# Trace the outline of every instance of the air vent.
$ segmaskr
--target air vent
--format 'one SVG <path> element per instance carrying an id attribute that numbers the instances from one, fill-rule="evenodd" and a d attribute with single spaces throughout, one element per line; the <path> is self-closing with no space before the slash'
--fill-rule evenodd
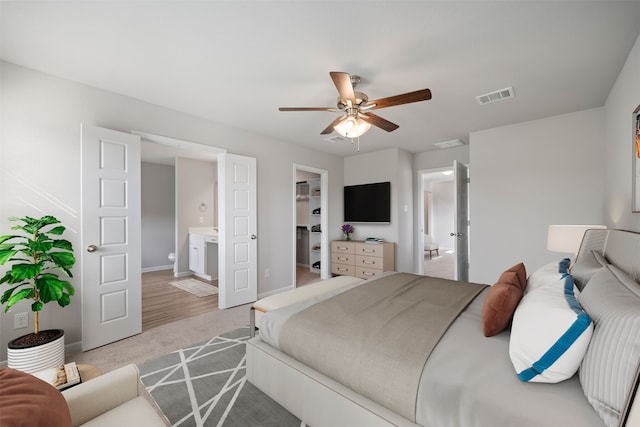
<path id="1" fill-rule="evenodd" d="M 508 87 L 503 89 L 492 92 L 478 96 L 476 96 L 478 103 L 482 105 L 495 102 L 500 101 L 511 98 L 515 96 L 514 91 L 512 87 Z"/>
<path id="2" fill-rule="evenodd" d="M 347 142 L 351 142 L 348 139 L 338 135 L 337 135 L 324 139 L 327 141 L 332 142 L 330 143 Z"/>
<path id="3" fill-rule="evenodd" d="M 464 144 L 461 140 L 457 139 L 453 140 L 451 140 L 442 142 L 434 143 L 435 146 L 442 149 L 455 147 L 464 145 Z"/>

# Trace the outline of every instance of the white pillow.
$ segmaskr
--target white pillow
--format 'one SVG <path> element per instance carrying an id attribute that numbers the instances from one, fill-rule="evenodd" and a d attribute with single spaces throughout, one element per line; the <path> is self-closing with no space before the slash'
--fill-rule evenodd
<path id="1" fill-rule="evenodd" d="M 525 294 L 530 292 L 540 287 L 550 283 L 561 283 L 562 275 L 559 271 L 559 261 L 554 261 L 539 268 L 530 275 L 527 280 L 527 285 L 525 289 Z"/>
<path id="2" fill-rule="evenodd" d="M 572 377 L 580 366 L 593 332 L 593 325 L 591 319 L 578 303 L 576 296 L 578 291 L 570 274 L 556 272 L 554 276 L 549 274 L 546 282 L 540 282 L 523 297 L 515 311 L 511 331 L 509 352 L 511 360 L 518 376 L 522 381 L 556 383 Z"/>

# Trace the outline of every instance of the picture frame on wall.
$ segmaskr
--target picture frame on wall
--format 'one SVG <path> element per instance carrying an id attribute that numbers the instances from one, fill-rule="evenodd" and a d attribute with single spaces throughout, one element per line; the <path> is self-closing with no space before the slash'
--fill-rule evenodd
<path id="1" fill-rule="evenodd" d="M 640 106 L 639 104 L 633 113 L 633 130 L 632 147 L 633 155 L 632 153 L 633 175 L 632 190 L 633 194 L 632 201 L 632 212 L 640 213 Z"/>

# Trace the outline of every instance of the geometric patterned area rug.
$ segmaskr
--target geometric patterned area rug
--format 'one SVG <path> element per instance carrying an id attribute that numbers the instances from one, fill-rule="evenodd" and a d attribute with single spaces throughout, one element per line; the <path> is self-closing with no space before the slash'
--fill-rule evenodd
<path id="1" fill-rule="evenodd" d="M 195 279 L 184 279 L 186 280 L 174 281 L 168 282 L 173 286 L 186 291 L 198 297 L 203 297 L 218 294 L 218 289 L 214 286 Z"/>
<path id="2" fill-rule="evenodd" d="M 245 327 L 221 335 L 204 342 L 185 348 L 138 365 L 142 382 L 172 426 L 191 427 L 211 426 L 238 427 L 258 426 L 289 427 L 305 427 L 302 422 L 246 380 L 246 370 L 245 343 L 249 337 L 249 328 Z"/>

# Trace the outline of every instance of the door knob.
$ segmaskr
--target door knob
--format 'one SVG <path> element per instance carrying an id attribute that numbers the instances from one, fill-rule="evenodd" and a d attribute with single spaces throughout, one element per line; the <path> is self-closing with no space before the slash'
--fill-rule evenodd
<path id="1" fill-rule="evenodd" d="M 455 237 L 462 237 L 463 235 L 464 234 L 457 232 L 459 233 L 450 233 L 450 236 Z"/>
<path id="2" fill-rule="evenodd" d="M 252 234 L 251 237 L 252 240 L 254 240 L 258 237 L 254 234 Z"/>
<path id="3" fill-rule="evenodd" d="M 95 245 L 89 245 L 87 248 L 87 252 L 91 253 L 96 251 L 97 250 L 97 246 Z"/>

